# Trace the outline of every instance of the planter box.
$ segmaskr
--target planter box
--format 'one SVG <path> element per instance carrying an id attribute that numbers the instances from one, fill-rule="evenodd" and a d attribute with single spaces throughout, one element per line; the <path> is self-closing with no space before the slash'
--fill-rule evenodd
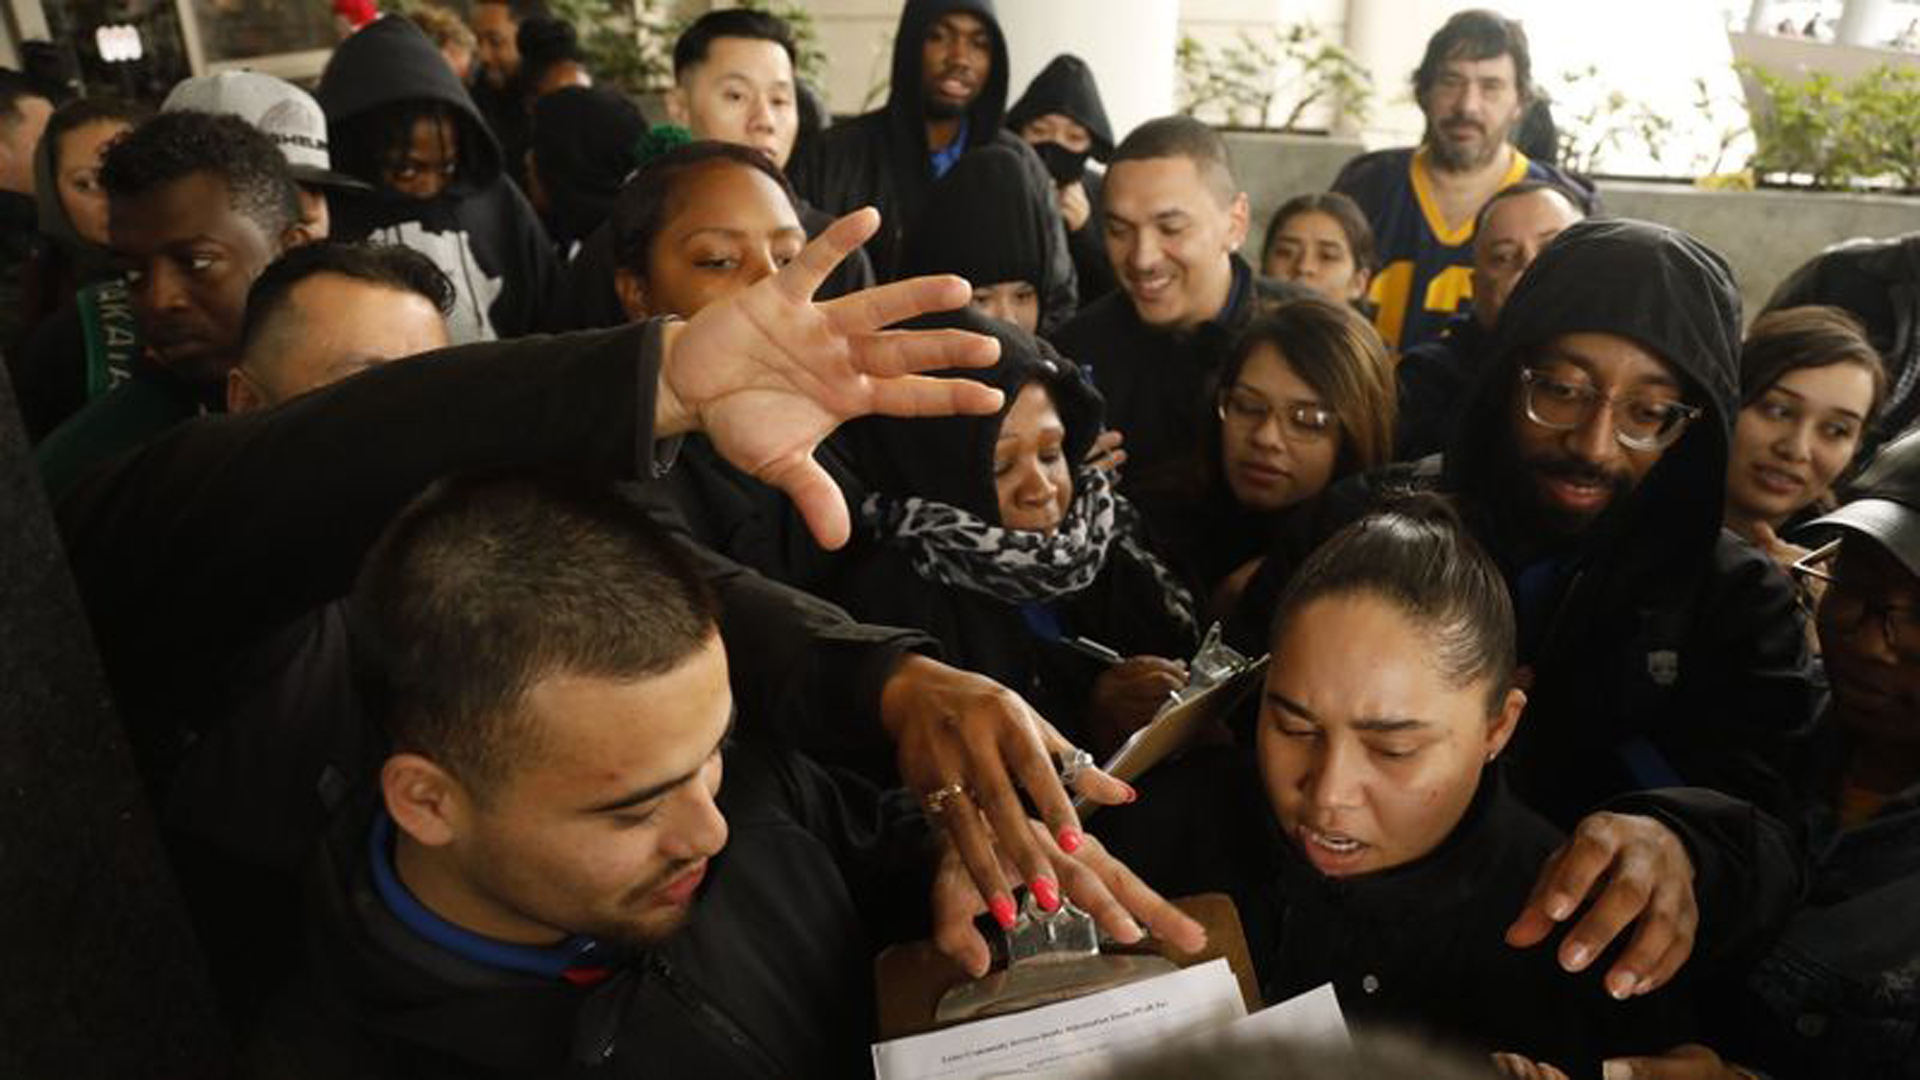
<path id="1" fill-rule="evenodd" d="M 1888 237 L 1920 229 L 1920 201 L 1898 196 L 1785 190 L 1709 191 L 1683 184 L 1601 179 L 1598 188 L 1608 214 L 1640 218 L 1678 227 L 1713 247 L 1727 259 L 1741 285 L 1746 318 L 1750 321 L 1779 283 L 1800 264 L 1834 242 L 1861 237 Z"/>
<path id="2" fill-rule="evenodd" d="M 1681 182 L 1600 179 L 1598 186 L 1607 213 L 1661 222 L 1692 234 L 1726 257 L 1741 285 L 1746 316 L 1750 320 L 1781 280 L 1803 262 L 1834 242 L 1860 237 L 1888 237 L 1920 229 L 1920 199 L 1888 195 L 1783 190 L 1709 191 Z M 1258 267 L 1259 247 L 1269 216 L 1278 205 L 1297 193 L 1326 190 L 1345 162 L 1365 149 L 1357 139 L 1267 132 L 1224 132 L 1240 183 L 1249 194 L 1253 216 L 1243 254 Z"/>

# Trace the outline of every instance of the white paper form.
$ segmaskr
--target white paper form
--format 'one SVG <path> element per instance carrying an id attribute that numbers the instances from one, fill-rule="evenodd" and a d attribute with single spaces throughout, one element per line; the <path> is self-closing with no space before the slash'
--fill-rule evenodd
<path id="1" fill-rule="evenodd" d="M 1218 1029 L 1246 1015 L 1238 984 L 1224 959 L 1217 960 L 1082 998 L 874 1045 L 873 1058 L 877 1080 L 968 1080 L 1037 1074 L 1067 1075 L 1098 1067 L 1110 1054 L 1155 1043 L 1175 1035 Z"/>
<path id="2" fill-rule="evenodd" d="M 1286 1001 L 1254 1013 L 1232 1024 L 1226 1031 L 1231 1038 L 1285 1039 L 1298 1042 L 1315 1041 L 1336 1042 L 1344 1047 L 1352 1045 L 1333 983 L 1327 983 Z"/>

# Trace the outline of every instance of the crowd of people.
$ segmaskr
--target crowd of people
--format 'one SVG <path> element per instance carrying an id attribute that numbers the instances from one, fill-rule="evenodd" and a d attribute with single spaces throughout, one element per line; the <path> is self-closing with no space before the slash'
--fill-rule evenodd
<path id="1" fill-rule="evenodd" d="M 859 1076 L 870 1067 L 879 947 L 926 937 L 974 976 L 1025 905 L 1084 908 L 1111 940 L 1199 953 L 1206 932 L 1168 898 L 1215 891 L 1233 898 L 1265 1002 L 1331 982 L 1378 1075 L 1920 1077 L 1920 433 L 1920 294 L 1905 238 L 1814 255 L 1750 323 L 1726 260 L 1678 228 L 1607 215 L 1593 184 L 1516 145 L 1536 101 L 1524 28 L 1493 11 L 1462 10 L 1434 32 L 1411 86 L 1428 124 L 1420 146 L 1370 152 L 1276 210 L 1249 262 L 1250 207 L 1220 133 L 1185 115 L 1114 131 L 1087 63 L 1059 55 L 1016 97 L 992 0 L 906 0 L 880 107 L 828 125 L 779 17 L 743 7 L 705 13 L 675 43 L 668 125 L 598 85 L 574 28 L 527 0 L 476 0 L 470 22 L 440 8 L 367 19 L 340 42 L 313 92 L 257 72 L 191 77 L 156 104 L 78 95 L 0 70 L 0 346 L 105 669 L 218 991 L 251 1073 L 268 1077 Z M 1246 705 L 1131 786 L 1095 767 L 1185 689 L 1209 628 L 1269 667 Z M 1184 1075 L 1241 1067 L 1252 1046 L 1197 1049 Z"/>

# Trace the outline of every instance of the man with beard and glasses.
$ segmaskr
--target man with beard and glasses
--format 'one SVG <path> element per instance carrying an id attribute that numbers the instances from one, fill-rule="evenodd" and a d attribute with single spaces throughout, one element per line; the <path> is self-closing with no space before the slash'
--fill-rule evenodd
<path id="1" fill-rule="evenodd" d="M 890 96 L 883 107 L 837 125 L 808 142 L 788 170 L 798 193 L 814 206 L 837 216 L 870 204 L 882 212 L 882 231 L 866 246 L 878 280 L 889 281 L 899 276 L 904 230 L 919 216 L 933 185 L 967 150 L 984 145 L 1005 145 L 1019 152 L 1031 189 L 1046 196 L 1051 258 L 1042 286 L 1042 309 L 1051 314 L 1040 330 L 1047 334 L 1077 308 L 1076 276 L 1064 225 L 1054 198 L 1054 183 L 1040 157 L 1017 135 L 1003 127 L 1009 75 L 1008 48 L 990 0 L 910 0 L 903 8 L 894 42 Z"/>
<path id="2" fill-rule="evenodd" d="M 1703 957 L 1718 962 L 1751 945 L 1792 908 L 1801 871 L 1791 832 L 1765 813 L 1790 806 L 1779 770 L 1783 741 L 1813 718 L 1818 696 L 1793 588 L 1770 560 L 1720 527 L 1732 419 L 1738 411 L 1739 293 L 1723 259 L 1684 233 L 1645 222 L 1590 220 L 1571 225 L 1544 248 L 1509 297 L 1446 453 L 1350 479 L 1327 490 L 1279 540 L 1236 613 L 1239 647 L 1260 643 L 1278 590 L 1319 540 L 1399 490 L 1440 489 L 1457 497 L 1470 528 L 1502 568 L 1514 603 L 1528 721 L 1507 754 L 1516 794 L 1574 837 L 1551 862 L 1508 937 L 1515 946 L 1537 945 L 1591 893 L 1599 896 L 1557 946 L 1563 967 L 1584 971 L 1632 921 L 1631 945 L 1607 958 L 1606 986 L 1617 996 L 1642 993 L 1670 977 L 1693 949 L 1696 928 Z"/>
<path id="3" fill-rule="evenodd" d="M 1375 235 L 1381 269 L 1375 276 L 1369 295 L 1377 306 L 1376 325 L 1390 347 L 1401 351 L 1438 336 L 1448 320 L 1472 295 L 1472 243 L 1477 212 L 1492 194 L 1524 180 L 1548 180 L 1581 194 L 1585 214 L 1596 209 L 1590 186 L 1545 163 L 1531 160 L 1511 144 L 1511 137 L 1533 94 L 1527 38 L 1520 23 L 1485 10 L 1466 10 L 1453 15 L 1431 39 L 1413 79 L 1415 99 L 1427 118 L 1421 146 L 1369 152 L 1347 163 L 1332 188 L 1355 199 L 1366 213 Z"/>

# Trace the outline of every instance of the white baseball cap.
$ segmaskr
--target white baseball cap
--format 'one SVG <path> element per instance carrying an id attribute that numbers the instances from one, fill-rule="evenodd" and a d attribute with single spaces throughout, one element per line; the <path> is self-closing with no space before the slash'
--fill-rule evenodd
<path id="1" fill-rule="evenodd" d="M 162 104 L 162 111 L 189 110 L 237 116 L 265 134 L 281 149 L 299 183 L 357 190 L 370 190 L 370 185 L 333 170 L 328 147 L 326 117 L 313 96 L 285 80 L 252 71 L 225 71 L 214 74 L 187 78 L 176 85 Z"/>

